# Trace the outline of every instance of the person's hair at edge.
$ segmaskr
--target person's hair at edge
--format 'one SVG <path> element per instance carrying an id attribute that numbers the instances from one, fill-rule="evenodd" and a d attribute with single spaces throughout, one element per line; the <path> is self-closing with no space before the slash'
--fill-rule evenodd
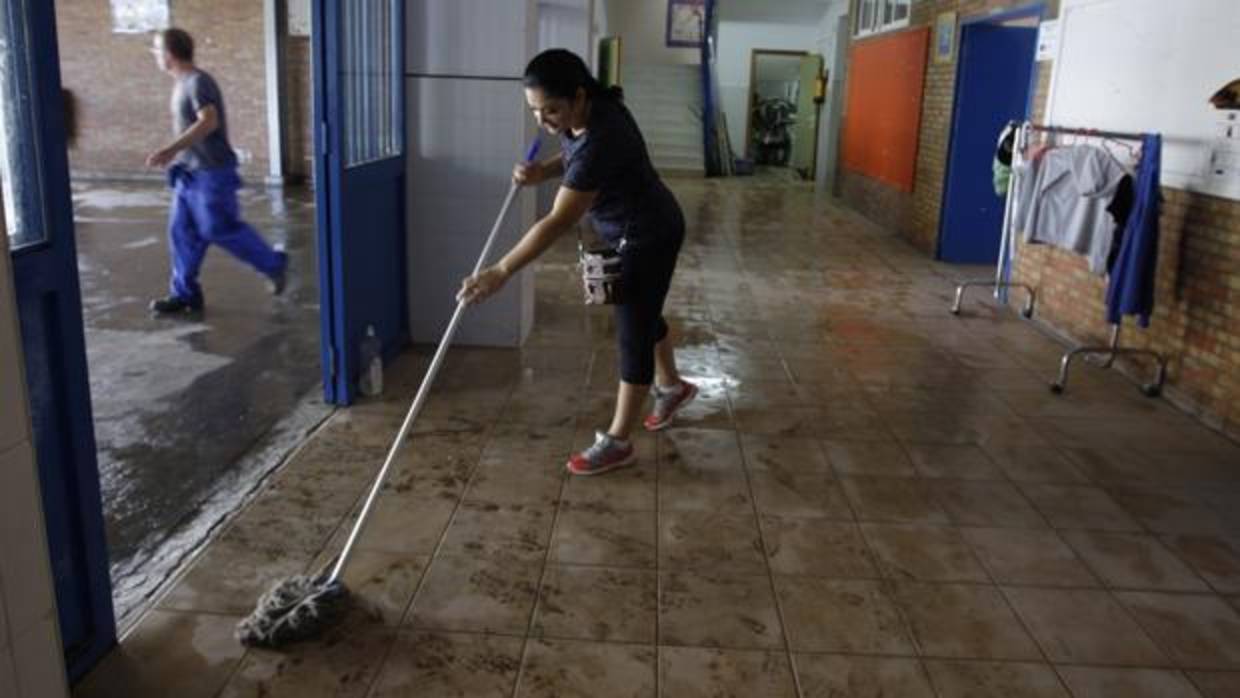
<path id="1" fill-rule="evenodd" d="M 531 60 L 525 69 L 523 83 L 525 87 L 540 89 L 551 97 L 575 99 L 578 88 L 583 88 L 588 99 L 606 98 L 616 100 L 623 100 L 623 90 L 618 86 L 604 87 L 590 72 L 583 60 L 572 52 L 565 49 L 550 49 L 540 53 Z"/>
<path id="2" fill-rule="evenodd" d="M 190 33 L 178 28 L 168 28 L 158 32 L 162 38 L 164 49 L 172 56 L 178 60 L 189 63 L 193 61 L 194 53 L 194 43 Z"/>

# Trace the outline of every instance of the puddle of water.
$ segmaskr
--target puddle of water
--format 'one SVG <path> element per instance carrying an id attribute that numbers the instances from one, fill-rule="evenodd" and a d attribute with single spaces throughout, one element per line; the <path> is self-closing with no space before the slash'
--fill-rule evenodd
<path id="1" fill-rule="evenodd" d="M 161 240 L 155 237 L 148 237 L 122 245 L 122 249 L 138 249 L 160 244 Z"/>
<path id="2" fill-rule="evenodd" d="M 113 210 L 140 207 L 167 207 L 170 198 L 165 190 L 148 189 L 129 191 L 94 187 L 84 188 L 74 192 L 73 197 L 75 209 L 87 208 L 112 211 Z"/>

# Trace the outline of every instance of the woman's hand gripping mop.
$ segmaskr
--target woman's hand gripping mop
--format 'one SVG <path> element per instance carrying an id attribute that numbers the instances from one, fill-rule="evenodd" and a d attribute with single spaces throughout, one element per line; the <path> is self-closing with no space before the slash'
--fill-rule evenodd
<path id="1" fill-rule="evenodd" d="M 383 464 L 372 485 L 356 523 L 329 573 L 316 575 L 298 575 L 281 580 L 259 599 L 255 610 L 236 627 L 236 637 L 243 644 L 249 646 L 276 647 L 311 637 L 342 616 L 351 595 L 341 579 L 355 545 L 368 520 L 377 496 L 386 480 L 390 468 L 425 402 L 467 306 L 464 300 L 460 300 L 433 357 L 432 361 Z M 473 271 L 474 277 L 480 272 L 489 254 L 503 221 L 519 190 L 519 185 L 513 181 Z M 537 138 L 526 153 L 526 162 L 533 162 L 541 145 Z"/>

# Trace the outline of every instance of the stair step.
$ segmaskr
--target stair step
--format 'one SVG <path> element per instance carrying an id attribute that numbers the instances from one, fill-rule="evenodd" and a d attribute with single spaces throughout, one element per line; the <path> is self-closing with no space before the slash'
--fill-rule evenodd
<path id="1" fill-rule="evenodd" d="M 633 95 L 645 97 L 674 96 L 686 97 L 690 96 L 700 100 L 702 91 L 701 86 L 697 81 L 685 82 L 631 85 L 627 83 L 622 83 L 626 96 Z"/>
<path id="2" fill-rule="evenodd" d="M 626 91 L 625 96 L 625 104 L 656 105 L 701 105 L 703 100 L 699 91 L 678 90 L 664 93 L 646 93 Z"/>
<path id="3" fill-rule="evenodd" d="M 642 131 L 653 163 L 659 171 L 703 175 L 705 170 L 701 125 L 699 114 L 702 102 L 699 66 L 654 66 L 635 63 L 622 67 L 622 86 L 625 91 L 625 101 Z"/>
<path id="4" fill-rule="evenodd" d="M 705 167 L 703 163 L 687 162 L 678 162 L 673 162 L 655 163 L 655 168 L 661 175 L 666 176 L 670 174 L 687 174 L 704 175 Z"/>
<path id="5" fill-rule="evenodd" d="M 648 146 L 652 160 L 659 161 L 666 159 L 683 159 L 687 160 L 700 161 L 704 160 L 703 153 L 703 147 L 700 143 L 695 145 L 676 145 Z"/>
<path id="6" fill-rule="evenodd" d="M 700 147 L 703 140 L 701 132 L 695 132 L 669 133 L 656 131 L 644 131 L 643 136 L 648 146 L 652 148 L 660 146 L 682 146 L 695 145 Z"/>
<path id="7" fill-rule="evenodd" d="M 634 113 L 633 117 L 642 129 L 659 130 L 701 130 L 701 120 L 687 110 L 682 113 Z"/>
<path id="8" fill-rule="evenodd" d="M 628 61 L 623 64 L 623 69 L 632 73 L 651 74 L 664 74 L 697 73 L 700 69 L 700 65 L 696 64 L 677 64 L 655 63 L 646 63 L 638 61 Z"/>

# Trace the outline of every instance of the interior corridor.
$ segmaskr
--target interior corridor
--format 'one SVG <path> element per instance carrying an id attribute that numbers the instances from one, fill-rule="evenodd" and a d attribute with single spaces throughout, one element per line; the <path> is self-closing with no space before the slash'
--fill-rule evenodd
<path id="1" fill-rule="evenodd" d="M 697 403 L 668 432 L 640 436 L 638 465 L 603 477 L 568 478 L 562 464 L 608 420 L 616 382 L 612 324 L 606 310 L 582 307 L 568 238 L 539 267 L 537 325 L 523 350 L 454 349 L 380 502 L 345 581 L 366 604 L 321 639 L 282 652 L 246 651 L 232 638 L 233 627 L 274 579 L 322 566 L 336 550 L 418 383 L 430 350 L 409 353 L 391 368 L 386 398 L 337 412 L 277 474 L 127 639 L 74 690 L 77 697 L 346 696 L 612 696 L 824 698 L 828 696 L 1240 696 L 1240 651 L 1240 448 L 1113 373 L 1080 367 L 1063 397 L 1046 390 L 1064 348 L 1012 313 L 973 302 L 959 319 L 947 313 L 955 277 L 970 270 L 936 265 L 901 239 L 814 195 L 807 185 L 738 178 L 671 180 L 689 221 L 689 235 L 668 305 L 682 370 L 703 388 Z"/>

